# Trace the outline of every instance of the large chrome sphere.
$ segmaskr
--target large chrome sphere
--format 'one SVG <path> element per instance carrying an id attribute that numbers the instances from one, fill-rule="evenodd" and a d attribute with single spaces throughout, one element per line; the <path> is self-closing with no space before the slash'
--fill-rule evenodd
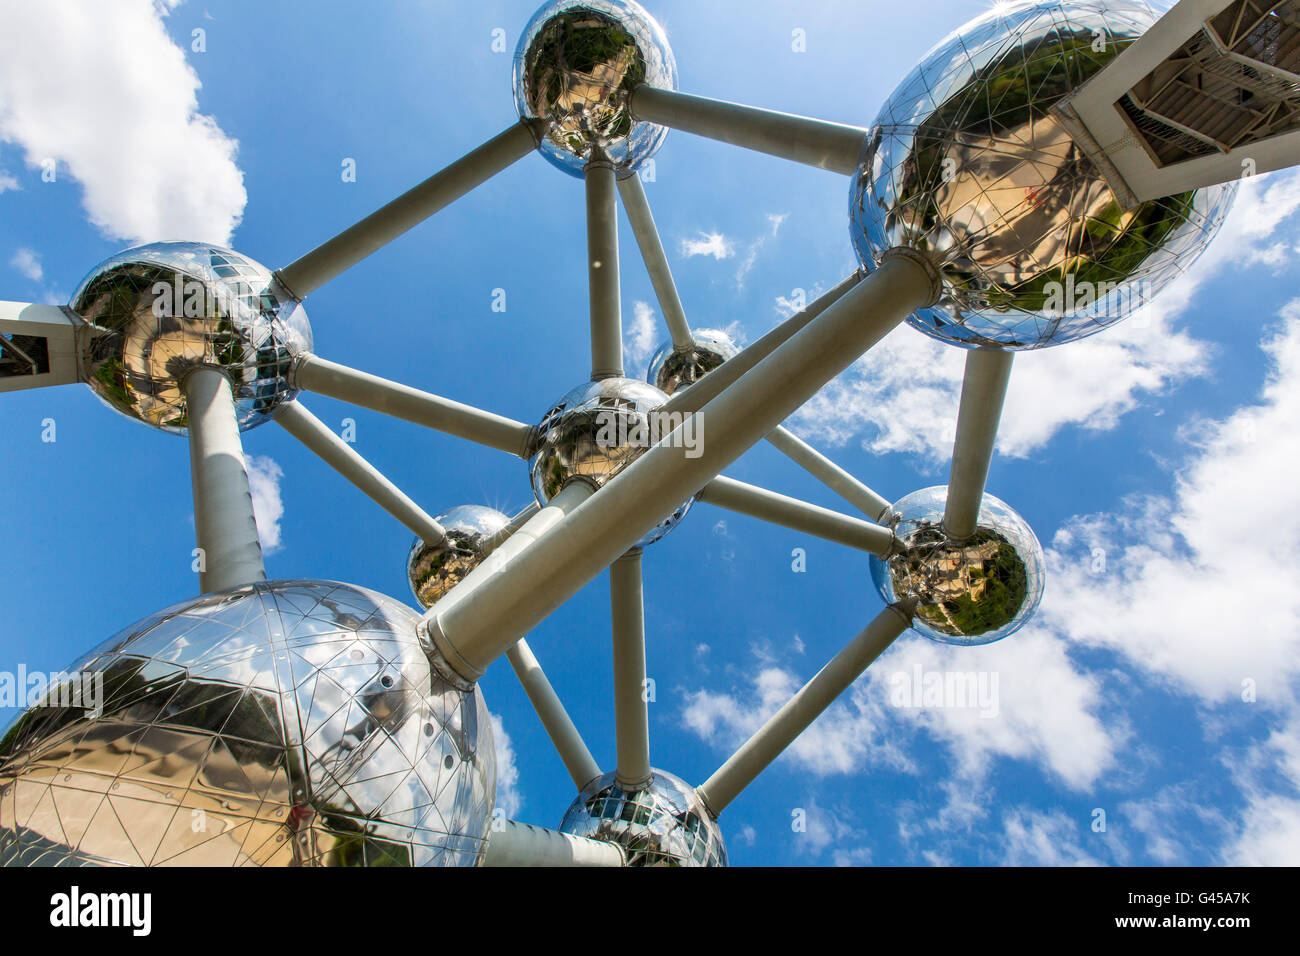
<path id="1" fill-rule="evenodd" d="M 618 844 L 624 849 L 629 866 L 727 866 L 727 855 L 720 828 L 690 785 L 673 775 L 655 768 L 651 785 L 640 791 L 628 792 L 619 787 L 612 771 L 587 783 L 566 812 L 559 828 L 562 832 Z"/>
<path id="2" fill-rule="evenodd" d="M 691 385 L 737 354 L 739 349 L 727 333 L 720 330 L 703 329 L 693 331 L 694 348 L 683 351 L 677 350 L 671 340 L 659 346 L 651 360 L 647 374 L 647 381 L 669 396 Z"/>
<path id="3" fill-rule="evenodd" d="M 180 386 L 186 372 L 199 364 L 224 369 L 232 381 L 241 430 L 266 422 L 280 404 L 295 397 L 287 378 L 292 356 L 313 346 L 311 331 L 301 303 L 290 296 L 261 265 L 234 252 L 204 243 L 160 242 L 130 249 L 101 263 L 80 283 L 70 305 L 91 327 L 88 347 L 81 357 L 83 375 L 95 394 L 111 407 L 134 419 L 171 432 L 185 433 L 187 422 L 186 401 Z"/>
<path id="4" fill-rule="evenodd" d="M 446 531 L 446 541 L 430 545 L 416 537 L 408 556 L 407 573 L 413 595 L 422 607 L 428 609 L 483 561 L 486 554 L 485 547 L 489 539 L 507 525 L 510 519 L 501 512 L 482 506 L 468 505 L 454 508 L 434 518 Z"/>
<path id="5" fill-rule="evenodd" d="M 529 473 L 537 502 L 543 506 L 572 480 L 583 479 L 599 487 L 638 458 L 662 436 L 665 427 L 653 413 L 668 397 L 647 383 L 625 378 L 612 378 L 583 384 L 569 392 L 547 412 L 537 427 Z M 636 545 L 640 548 L 660 539 L 676 526 L 693 505 L 693 497 L 661 522 Z"/>
<path id="6" fill-rule="evenodd" d="M 553 0 L 535 13 L 523 32 L 516 52 L 514 72 L 515 102 L 521 117 L 542 119 L 546 124 L 540 148 L 543 157 L 564 171 L 580 177 L 588 161 L 604 156 L 620 170 L 635 171 L 660 148 L 668 132 L 664 127 L 634 120 L 629 108 L 629 95 L 639 85 L 675 90 L 677 77 L 675 60 L 661 26 L 634 0 Z"/>
<path id="7" fill-rule="evenodd" d="M 99 714 L 77 707 L 37 706 L 25 712 L 0 741 L 0 862 L 10 865 L 96 864 L 142 865 L 385 866 L 474 865 L 480 858 L 491 821 L 495 790 L 495 759 L 489 716 L 480 693 L 453 688 L 433 671 L 416 635 L 417 615 L 392 599 L 349 585 L 312 581 L 279 581 L 247 586 L 178 604 L 128 627 L 68 670 L 102 680 L 103 695 Z M 67 702 L 52 690 L 45 703 Z"/>
<path id="8" fill-rule="evenodd" d="M 883 599 L 890 604 L 910 596 L 919 600 L 912 627 L 920 634 L 945 644 L 986 645 L 1005 638 L 1023 626 L 1036 611 L 1044 590 L 1045 560 L 1042 548 L 1030 526 L 1005 503 L 987 493 L 983 499 L 974 536 L 963 542 L 951 541 L 942 528 L 948 488 L 941 486 L 912 493 L 893 505 L 893 527 L 903 549 L 884 561 L 873 556 L 870 560 L 871 576 Z"/>
<path id="9" fill-rule="evenodd" d="M 999 4 L 938 45 L 888 99 L 869 135 L 850 196 L 851 234 L 858 257 L 870 271 L 892 247 L 910 247 L 930 252 L 944 275 L 944 298 L 909 319 L 915 327 L 939 339 L 965 347 L 1038 348 L 1084 338 L 1128 316 L 1192 264 L 1216 233 L 1235 194 L 1235 184 L 1185 192 L 1125 211 L 1096 166 L 1085 156 L 1051 110 L 1139 38 L 1158 18 L 1150 4 L 1136 0 L 1051 0 Z"/>

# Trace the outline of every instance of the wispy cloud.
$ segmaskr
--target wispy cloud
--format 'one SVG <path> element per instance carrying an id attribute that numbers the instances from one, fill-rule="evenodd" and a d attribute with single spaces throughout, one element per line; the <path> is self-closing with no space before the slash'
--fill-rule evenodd
<path id="1" fill-rule="evenodd" d="M 519 785 L 519 773 L 511 740 L 499 715 L 490 714 L 495 749 L 496 771 L 496 795 L 495 804 L 507 818 L 516 819 L 523 807 L 524 801 Z"/>
<path id="2" fill-rule="evenodd" d="M 633 316 L 624 339 L 624 365 L 628 375 L 632 377 L 638 377 L 645 371 L 657 345 L 657 336 L 656 313 L 649 303 L 638 300 L 633 303 Z"/>
<path id="3" fill-rule="evenodd" d="M 0 169 L 0 193 L 10 190 L 19 190 L 21 187 L 17 179 L 15 178 L 4 169 Z"/>
<path id="4" fill-rule="evenodd" d="M 39 282 L 43 277 L 43 269 L 39 254 L 26 247 L 18 249 L 9 262 L 11 266 L 28 279 L 34 282 Z"/>
<path id="5" fill-rule="evenodd" d="M 681 240 L 679 246 L 682 258 L 693 258 L 699 256 L 711 256 L 718 260 L 723 260 L 734 256 L 734 247 L 732 241 L 720 232 L 705 232 L 701 231 L 696 238 L 686 238 Z"/>

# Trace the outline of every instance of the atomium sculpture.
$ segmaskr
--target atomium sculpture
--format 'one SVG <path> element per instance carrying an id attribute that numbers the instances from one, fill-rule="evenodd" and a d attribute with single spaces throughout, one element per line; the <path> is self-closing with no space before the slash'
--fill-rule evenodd
<path id="1" fill-rule="evenodd" d="M 1156 22 L 1148 5 L 1128 0 L 1037 0 L 999 5 L 937 47 L 889 99 L 871 130 L 776 113 L 677 92 L 676 66 L 662 29 L 632 0 L 555 0 L 524 28 L 514 66 L 519 123 L 276 273 L 230 251 L 195 243 L 154 243 L 115 256 L 90 273 L 67 308 L 0 302 L 0 390 L 84 382 L 115 411 L 190 440 L 202 596 L 143 619 L 70 668 L 104 676 L 104 707 L 88 714 L 46 704 L 27 711 L 0 741 L 0 860 L 7 864 L 416 865 L 435 864 L 726 865 L 718 815 L 906 630 L 949 644 L 982 644 L 1007 637 L 1032 617 L 1044 590 L 1043 550 L 1025 520 L 984 490 L 1014 351 L 1062 344 L 1102 330 L 1147 301 L 1210 242 L 1234 194 L 1216 183 L 1128 206 L 1058 118 L 1059 108 Z M 533 150 L 586 186 L 591 347 L 590 377 L 527 424 L 330 362 L 314 354 L 303 298 Z M 641 568 L 644 549 L 670 531 L 698 501 L 776 523 L 870 554 L 870 575 L 888 606 L 705 782 L 695 787 L 650 764 Z M 851 240 L 864 268 L 742 351 L 724 333 L 690 328 L 637 171 L 663 144 L 670 127 L 849 176 Z M 889 502 L 782 427 L 784 420 L 902 322 L 968 351 L 949 484 Z M 266 580 L 239 434 L 273 419 L 416 534 L 406 569 L 422 618 L 391 599 L 346 584 Z M 521 459 L 537 503 L 513 517 L 472 505 L 430 516 L 302 406 L 301 392 L 315 392 L 491 447 Z M 524 641 L 534 626 L 608 567 L 610 573 L 617 766 L 601 769 Z M 478 680 L 501 655 L 508 658 L 579 792 L 556 830 L 493 821 L 494 751 Z M 641 382 L 623 369 L 617 215 L 620 197 L 671 334 Z M 839 514 L 720 474 L 760 440 L 768 440 L 866 517 Z M 175 821 L 199 809 L 216 823 L 201 840 Z"/>

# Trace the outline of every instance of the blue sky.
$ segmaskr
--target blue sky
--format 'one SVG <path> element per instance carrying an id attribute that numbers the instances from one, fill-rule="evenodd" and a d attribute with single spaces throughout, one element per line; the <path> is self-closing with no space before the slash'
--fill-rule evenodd
<path id="1" fill-rule="evenodd" d="M 1018 357 L 990 488 L 1033 523 L 1053 568 L 1040 616 L 1008 641 L 983 648 L 944 648 L 907 635 L 722 816 L 732 864 L 1300 863 L 1300 489 L 1289 475 L 1300 458 L 1300 305 L 1300 175 L 1283 173 L 1248 181 L 1222 234 L 1194 272 L 1131 322 L 1067 348 Z M 187 237 L 227 243 L 273 268 L 281 266 L 514 122 L 510 55 L 533 2 L 421 2 L 285 4 L 124 0 L 119 4 L 2 2 L 0 53 L 0 299 L 64 302 L 91 265 L 136 241 Z M 582 184 L 532 155 L 306 301 L 321 356 L 528 422 L 589 373 Z M 0 550 L 0 669 L 57 670 L 126 624 L 194 593 L 192 509 L 186 443 L 114 416 L 80 386 L 5 395 L 0 402 L 8 547 Z M 863 555 L 701 505 L 645 558 L 652 753 L 655 764 L 697 783 L 880 609 Z M 798 288 L 811 297 L 853 270 L 844 178 L 671 133 L 647 190 L 692 323 L 755 338 L 781 320 Z M 902 4 L 657 1 L 648 5 L 672 41 L 683 90 L 865 126 L 924 51 L 988 4 L 929 0 L 922 15 Z M 944 480 L 963 356 L 903 327 L 794 417 L 790 425 L 891 500 Z M 246 434 L 270 575 L 345 580 L 411 601 L 403 566 L 411 535 L 272 424 Z M 523 462 L 310 394 L 303 403 L 335 428 L 354 418 L 358 449 L 431 513 L 474 502 L 516 512 L 531 494 Z M 530 642 L 602 767 L 614 765 L 607 577 L 601 576 L 530 635 Z M 509 741 L 502 801 L 519 820 L 556 826 L 574 789 L 504 660 L 481 683 Z M 897 706 L 892 693 L 916 669 L 997 677 L 997 710 Z M 640 371 L 665 330 L 624 222 L 623 297 L 628 368 Z M 770 448 L 758 446 L 727 474 L 842 511 L 847 507 Z M 792 549 L 807 550 L 807 572 L 792 571 Z M 55 183 L 41 180 L 44 157 L 57 159 Z M 507 311 L 491 311 L 494 289 L 506 289 Z M 492 52 L 495 29 L 504 30 L 508 54 Z M 41 441 L 44 419 L 55 420 L 57 441 Z M 347 158 L 356 160 L 356 183 L 339 176 Z"/>

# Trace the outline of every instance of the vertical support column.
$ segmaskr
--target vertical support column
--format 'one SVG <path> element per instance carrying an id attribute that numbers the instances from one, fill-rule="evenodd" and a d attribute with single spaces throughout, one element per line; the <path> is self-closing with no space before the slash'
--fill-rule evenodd
<path id="1" fill-rule="evenodd" d="M 649 785 L 652 778 L 649 754 L 648 725 L 648 708 L 645 696 L 646 663 L 645 656 L 642 569 L 642 551 L 634 548 L 610 565 L 616 734 L 617 742 L 617 781 L 624 790 L 639 790 Z"/>
<path id="2" fill-rule="evenodd" d="M 962 541 L 974 534 L 990 467 L 1013 360 L 1013 353 L 995 349 L 978 349 L 967 352 L 964 377 L 943 528 L 951 539 Z"/>
<path id="3" fill-rule="evenodd" d="M 593 161 L 587 165 L 585 172 L 587 221 L 592 371 L 592 381 L 623 376 L 620 285 L 615 173 L 611 164 L 606 161 Z"/>
<path id="4" fill-rule="evenodd" d="M 215 592 L 266 579 L 231 385 L 224 373 L 212 367 L 196 367 L 180 382 L 187 401 L 187 408 L 197 546 L 201 551 L 200 592 Z"/>

